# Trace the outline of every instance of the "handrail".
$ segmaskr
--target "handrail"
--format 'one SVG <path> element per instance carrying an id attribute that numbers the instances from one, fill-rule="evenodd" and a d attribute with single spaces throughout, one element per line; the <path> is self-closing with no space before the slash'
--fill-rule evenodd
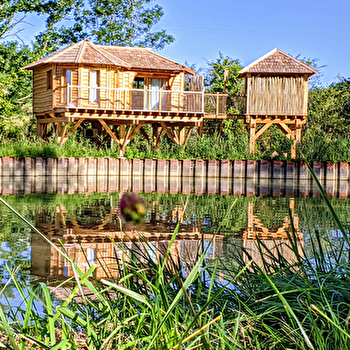
<path id="1" fill-rule="evenodd" d="M 162 89 L 143 89 L 119 88 L 78 85 L 69 85 L 61 87 L 65 92 L 60 92 L 60 101 L 59 106 L 64 107 L 86 108 L 128 111 L 126 110 L 143 111 L 156 111 L 163 112 L 192 113 L 207 114 L 211 116 L 221 117 L 227 114 L 241 114 L 242 106 L 242 102 L 245 96 L 214 93 L 206 93 L 203 91 L 178 91 Z"/>

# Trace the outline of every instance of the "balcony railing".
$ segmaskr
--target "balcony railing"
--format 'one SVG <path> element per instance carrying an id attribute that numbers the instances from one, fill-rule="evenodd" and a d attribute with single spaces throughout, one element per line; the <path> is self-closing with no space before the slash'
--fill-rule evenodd
<path id="1" fill-rule="evenodd" d="M 60 89 L 59 103 L 56 107 L 112 110 L 125 111 L 151 111 L 207 114 L 215 116 L 221 116 L 226 115 L 229 111 L 232 114 L 242 114 L 244 109 L 244 96 L 231 96 L 223 94 L 207 94 L 202 91 L 175 91 L 158 89 L 131 89 L 82 86 L 75 86 L 69 85 Z"/>

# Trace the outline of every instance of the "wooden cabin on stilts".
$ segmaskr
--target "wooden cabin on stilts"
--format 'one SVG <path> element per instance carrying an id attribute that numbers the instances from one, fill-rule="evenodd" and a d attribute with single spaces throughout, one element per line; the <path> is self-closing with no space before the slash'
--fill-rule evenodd
<path id="1" fill-rule="evenodd" d="M 88 40 L 71 45 L 31 64 L 24 68 L 33 71 L 33 111 L 37 120 L 37 135 L 45 140 L 54 134 L 59 144 L 63 145 L 78 128 L 83 128 L 84 136 L 91 139 L 98 145 L 110 140 L 119 146 L 120 156 L 124 156 L 125 148 L 137 133 L 142 133 L 146 140 L 156 146 L 160 144 L 161 139 L 165 134 L 176 144 L 185 146 L 194 128 L 202 134 L 204 120 L 210 121 L 219 120 L 221 126 L 223 120 L 233 118 L 243 118 L 248 126 L 250 139 L 250 153 L 254 153 L 256 140 L 272 125 L 276 125 L 292 142 L 291 158 L 296 157 L 296 144 L 301 141 L 301 129 L 307 118 L 308 90 L 308 79 L 317 71 L 296 59 L 276 49 L 249 65 L 240 72 L 240 77 L 245 79 L 245 96 L 231 96 L 227 94 L 209 94 L 204 92 L 204 81 L 202 76 L 195 76 L 195 72 L 184 66 L 144 48 L 95 45 Z M 235 116 L 227 113 L 227 105 L 237 105 Z M 189 75 L 188 91 L 185 91 L 185 75 Z"/>
<path id="2" fill-rule="evenodd" d="M 276 125 L 288 139 L 292 140 L 291 158 L 296 158 L 296 146 L 301 140 L 302 126 L 307 122 L 308 100 L 308 83 L 310 76 L 318 72 L 300 61 L 276 48 L 256 61 L 241 70 L 239 77 L 245 78 L 245 105 L 244 118 L 249 130 L 249 144 L 250 154 L 254 153 L 256 140 L 272 125 Z"/>
<path id="3" fill-rule="evenodd" d="M 120 147 L 120 156 L 123 156 L 127 145 L 139 131 L 150 142 L 158 146 L 162 136 L 166 134 L 174 142 L 180 145 L 185 145 L 194 127 L 199 126 L 203 118 L 203 98 L 204 88 L 200 91 L 184 91 L 185 75 L 192 76 L 196 73 L 184 66 L 144 48 L 95 45 L 88 40 L 71 45 L 25 67 L 25 69 L 33 70 L 33 111 L 37 120 L 37 135 L 46 139 L 52 134 L 56 135 L 58 143 L 62 145 L 79 127 L 84 129 L 84 136 L 92 139 L 99 145 L 110 138 Z M 151 134 L 144 129 L 147 124 L 151 125 Z"/>

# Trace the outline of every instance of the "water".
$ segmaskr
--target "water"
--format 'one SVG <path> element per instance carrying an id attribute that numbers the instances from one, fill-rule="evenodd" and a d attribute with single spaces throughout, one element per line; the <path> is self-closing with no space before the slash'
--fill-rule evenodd
<path id="1" fill-rule="evenodd" d="M 177 238 L 171 249 L 171 253 L 174 259 L 179 259 L 184 268 L 188 270 L 195 263 L 198 251 L 202 251 L 212 242 L 206 253 L 206 258 L 229 257 L 233 245 L 243 246 L 251 249 L 253 257 L 260 259 L 256 247 L 256 236 L 262 239 L 268 248 L 273 250 L 275 245 L 285 242 L 293 224 L 296 231 L 299 249 L 310 253 L 310 239 L 318 229 L 326 251 L 330 241 L 336 244 L 342 242 L 343 238 L 319 192 L 312 184 L 308 187 L 315 190 L 302 197 L 300 187 L 288 192 L 285 187 L 269 187 L 266 191 L 262 186 L 252 195 L 246 191 L 245 195 L 234 195 L 233 189 L 227 194 L 191 194 L 185 213 L 184 206 L 188 195 L 183 193 L 138 193 L 145 201 L 147 212 L 144 224 L 137 226 L 123 224 L 123 233 L 120 229 L 121 224 L 117 211 L 120 192 L 96 192 L 83 194 L 35 193 L 6 195 L 1 197 L 6 201 L 42 232 L 59 248 L 62 241 L 67 253 L 84 272 L 93 264 L 97 265 L 96 275 L 101 278 L 109 274 L 117 274 L 116 256 L 120 258 L 124 253 L 110 240 L 125 244 L 130 251 L 141 252 L 147 250 L 154 260 L 168 248 L 170 238 L 178 221 L 183 218 Z M 9 271 L 21 264 L 17 276 L 25 282 L 65 280 L 73 274 L 70 264 L 51 246 L 45 242 L 5 207 L 0 206 L 0 270 L 3 286 L 10 277 Z M 350 199 L 333 197 L 330 200 L 347 230 L 350 225 Z M 284 253 L 287 259 L 293 260 L 293 255 L 289 249 L 285 248 Z M 34 186 L 34 192 L 44 192 L 40 187 Z M 211 184 L 205 184 L 206 189 L 211 188 Z M 7 297 L 15 299 L 16 293 Z M 338 192 L 329 188 L 328 193 Z M 174 185 L 170 183 L 168 187 L 173 189 Z M 124 258 L 132 258 L 130 254 Z"/>

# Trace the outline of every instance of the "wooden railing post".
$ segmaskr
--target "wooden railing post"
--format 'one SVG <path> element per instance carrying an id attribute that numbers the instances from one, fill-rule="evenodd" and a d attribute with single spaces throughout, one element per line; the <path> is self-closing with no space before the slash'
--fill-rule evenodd
<path id="1" fill-rule="evenodd" d="M 217 96 L 216 101 L 216 115 L 218 118 L 219 114 L 219 94 L 217 91 L 217 95 L 216 98 Z"/>
<path id="2" fill-rule="evenodd" d="M 204 89 L 202 92 L 202 113 L 206 112 L 205 111 L 204 106 L 205 101 L 204 94 Z"/>
<path id="3" fill-rule="evenodd" d="M 162 92 L 163 88 L 161 86 L 161 89 L 159 91 L 159 108 L 158 108 L 160 112 L 162 109 Z"/>

